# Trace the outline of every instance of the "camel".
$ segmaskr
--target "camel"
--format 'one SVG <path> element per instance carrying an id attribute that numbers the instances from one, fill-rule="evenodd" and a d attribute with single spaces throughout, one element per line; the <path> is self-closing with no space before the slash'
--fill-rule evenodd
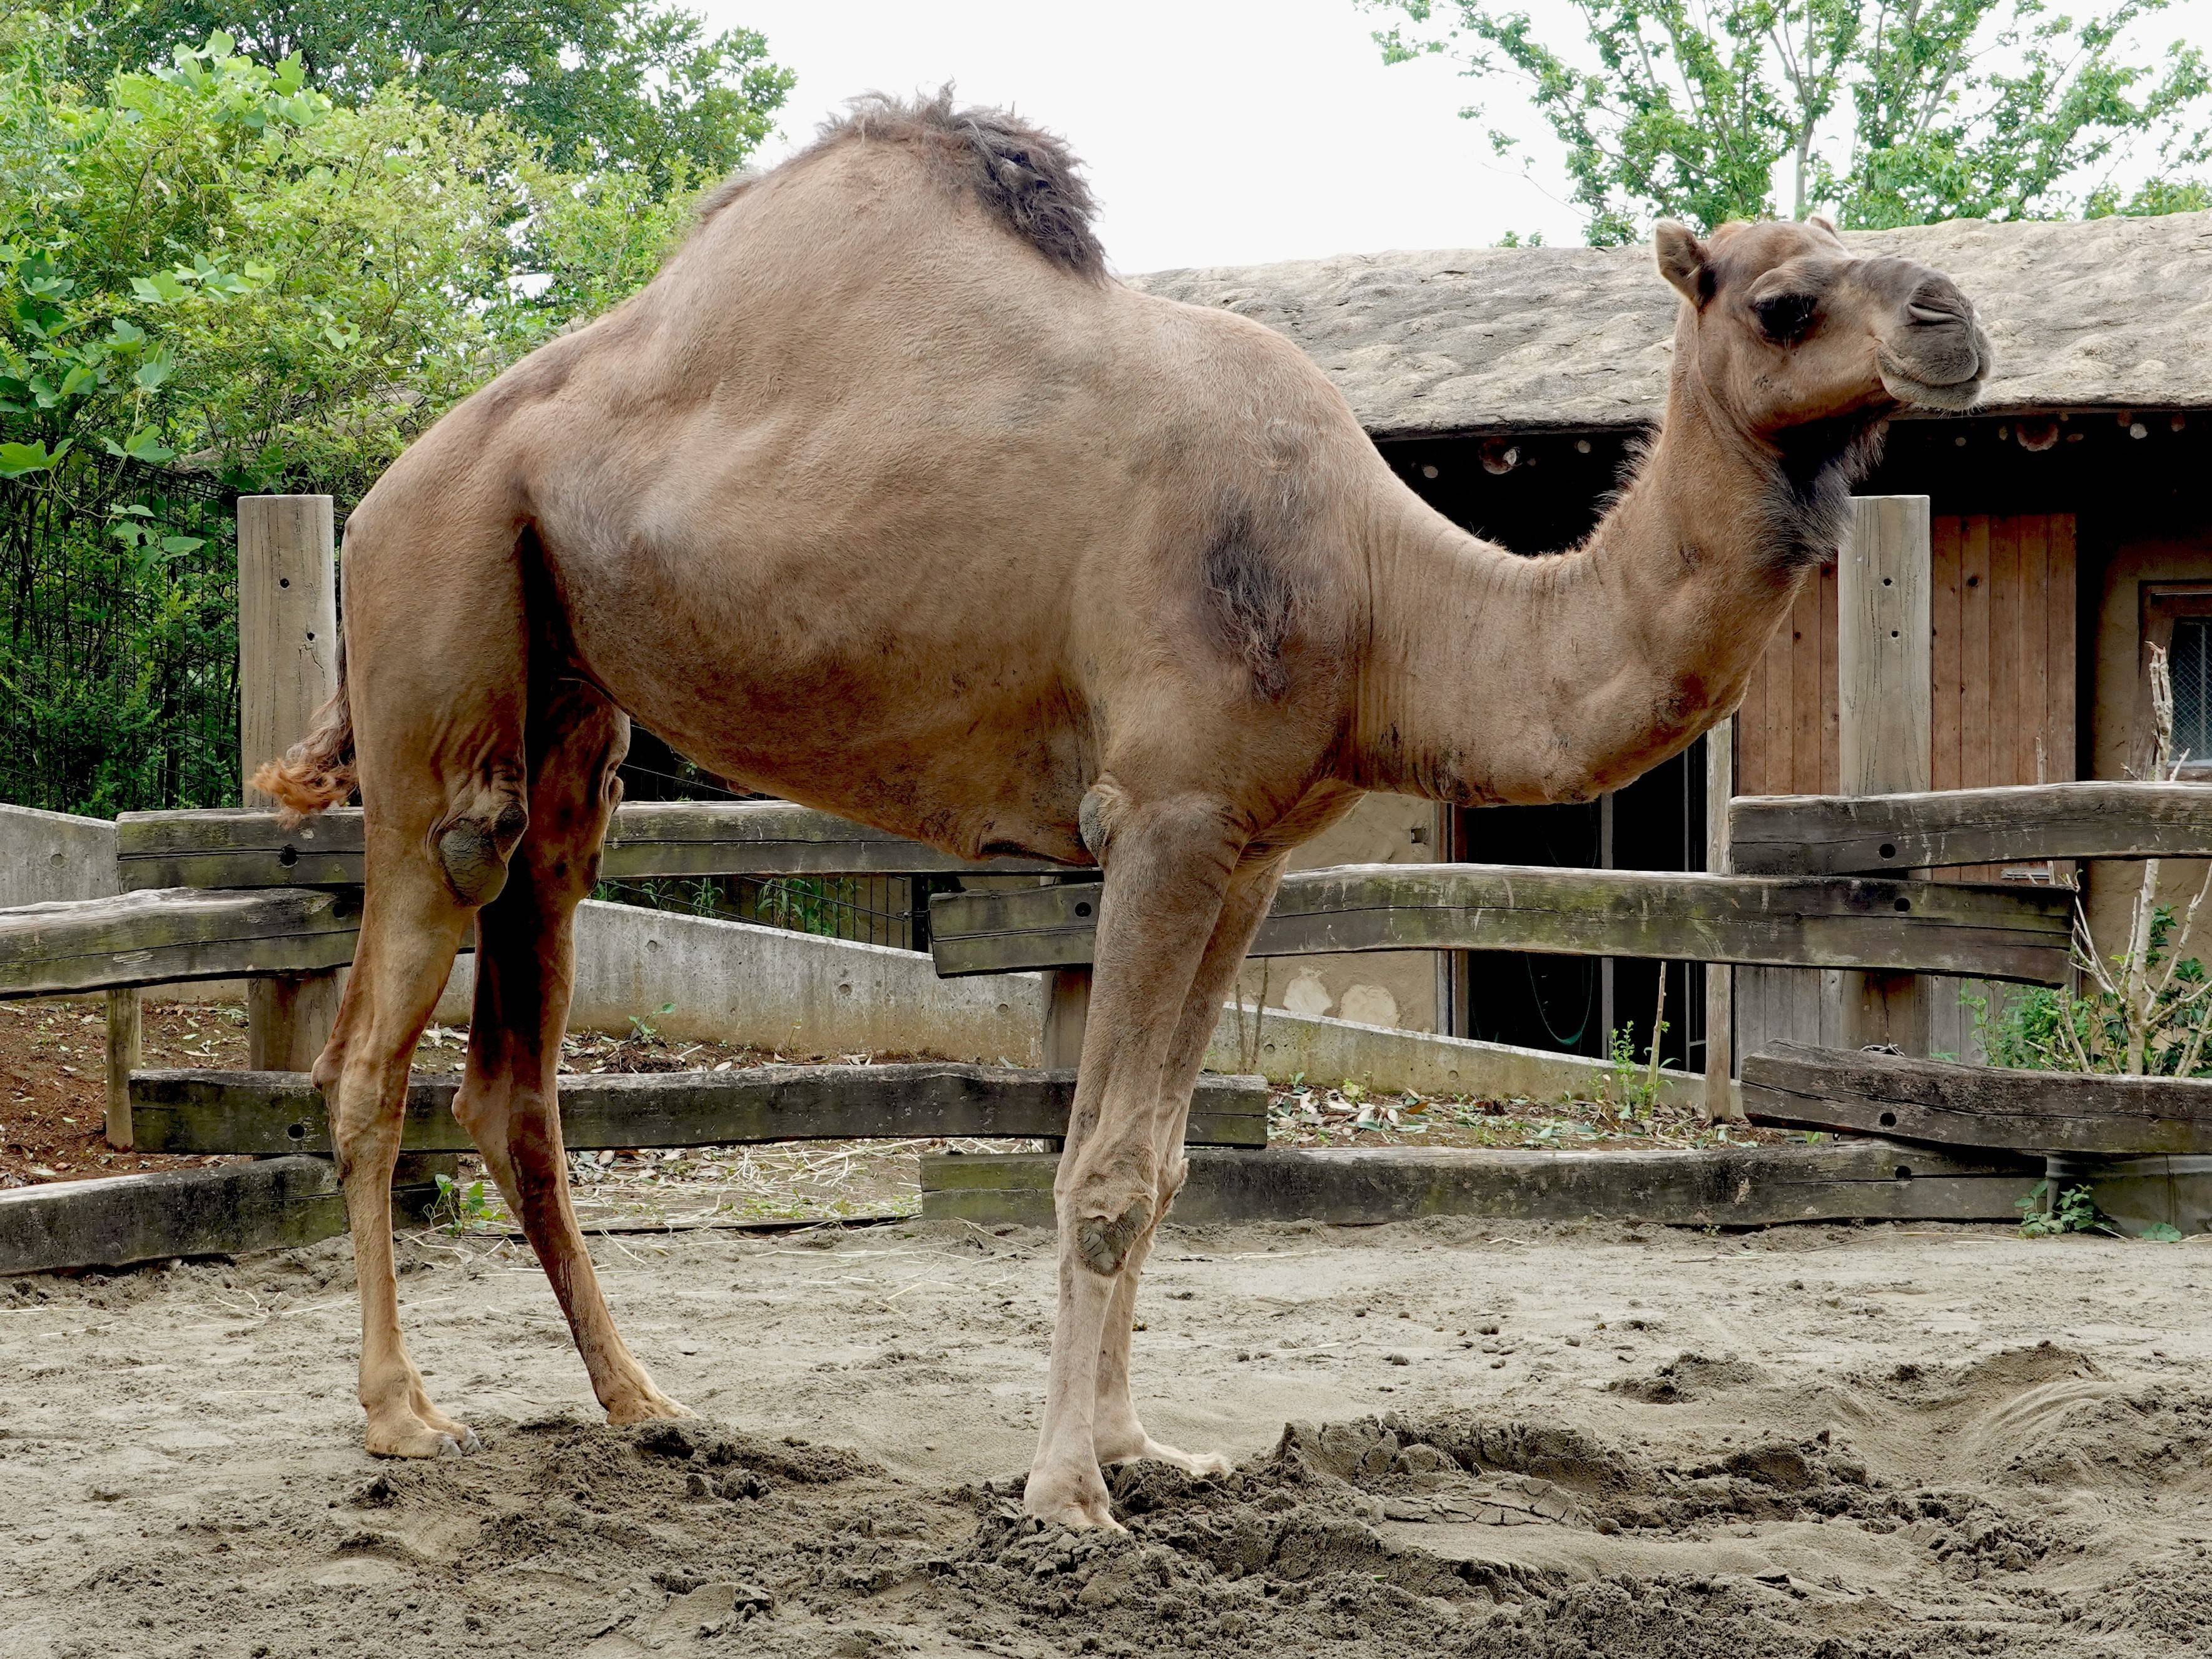
<path id="1" fill-rule="evenodd" d="M 1059 139 L 1017 117 L 937 98 L 864 100 L 781 167 L 722 185 L 652 284 L 605 316 L 542 347 L 447 415 L 386 471 L 346 525 L 343 684 L 308 737 L 254 780 L 295 814 L 360 795 L 366 817 L 366 897 L 355 967 L 315 1079 L 328 1098 L 362 1301 L 360 1394 L 370 1453 L 412 1458 L 471 1450 L 476 1437 L 432 1404 L 398 1328 L 387 1206 L 410 1058 L 471 924 L 478 965 L 465 1079 L 453 1106 L 545 1268 L 610 1423 L 686 1415 L 624 1346 L 595 1276 L 568 1195 L 555 1074 L 573 975 L 572 916 L 592 885 L 633 717 L 714 774 L 971 858 L 1014 851 L 1103 872 L 1093 995 L 1055 1194 L 1059 1280 L 1046 1402 L 1025 1505 L 1048 1522 L 1115 1527 L 1101 1465 L 1155 1458 L 1202 1474 L 1227 1464 L 1155 1441 L 1130 1396 L 1132 1312 L 1155 1232 L 1185 1179 L 1184 1119 L 1218 1009 L 1292 851 L 1375 789 L 1472 805 L 1577 801 L 1628 782 L 1729 712 L 1804 574 L 1839 545 L 1850 491 L 1899 407 L 1966 408 L 1990 369 L 1990 343 L 1952 282 L 1907 259 L 1856 256 L 1825 222 L 1657 228 L 1658 271 L 1681 295 L 1665 422 L 1594 534 L 1572 550 L 1521 557 L 1455 528 L 1395 477 L 1332 383 L 1285 338 L 1237 315 L 1148 298 L 1109 276 L 1079 167 Z"/>

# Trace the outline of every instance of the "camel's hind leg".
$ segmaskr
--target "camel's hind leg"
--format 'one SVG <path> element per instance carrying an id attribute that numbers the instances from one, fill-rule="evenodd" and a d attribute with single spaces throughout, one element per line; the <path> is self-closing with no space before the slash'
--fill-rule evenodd
<path id="1" fill-rule="evenodd" d="M 390 1212 L 392 1174 L 400 1144 L 409 1062 L 446 980 L 471 908 L 458 899 L 421 842 L 386 821 L 373 823 L 368 835 L 368 888 L 356 958 L 331 1042 L 317 1061 L 313 1075 L 331 1104 L 332 1133 L 354 1247 L 362 1322 L 359 1396 L 367 1415 L 366 1447 L 376 1455 L 422 1458 L 474 1449 L 474 1435 L 432 1406 L 399 1330 Z"/>
<path id="2" fill-rule="evenodd" d="M 1188 1172 L 1182 1143 L 1192 1095 L 1221 1015 L 1222 1004 L 1280 884 L 1287 854 L 1238 868 L 1184 1006 L 1170 1052 L 1154 1120 L 1154 1139 L 1161 1176 L 1161 1197 L 1150 1224 L 1132 1247 L 1109 1303 L 1097 1362 L 1095 1447 L 1100 1464 L 1153 1459 L 1172 1464 L 1194 1474 L 1226 1474 L 1231 1465 L 1217 1453 L 1189 1453 L 1152 1439 L 1139 1419 L 1131 1395 L 1129 1366 L 1134 1310 L 1141 1275 L 1158 1226 Z"/>
<path id="3" fill-rule="evenodd" d="M 532 710 L 529 829 L 501 896 L 479 914 L 475 1003 L 465 1079 L 454 1105 L 548 1274 L 603 1407 L 614 1424 L 690 1414 L 659 1392 L 617 1334 L 570 1202 L 555 1077 L 574 978 L 573 918 L 596 881 L 601 838 L 620 793 L 616 770 L 628 746 L 628 720 L 595 689 L 562 680 Z"/>

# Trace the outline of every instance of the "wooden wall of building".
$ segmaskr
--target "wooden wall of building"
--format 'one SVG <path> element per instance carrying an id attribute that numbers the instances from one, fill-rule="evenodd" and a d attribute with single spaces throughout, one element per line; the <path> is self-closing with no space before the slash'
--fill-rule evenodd
<path id="1" fill-rule="evenodd" d="M 2073 780 L 2075 775 L 2076 594 L 2075 518 L 2070 514 L 1939 515 L 1931 521 L 1932 785 L 1938 789 Z M 1735 793 L 1741 794 L 1829 793 L 1838 789 L 1836 575 L 1826 568 L 1802 586 L 1792 614 L 1778 629 L 1753 678 L 1735 720 Z M 1833 975 L 1796 969 L 1737 969 L 1735 975 L 1736 1054 L 1775 1040 L 1833 1043 L 1840 1039 Z M 1934 996 L 1935 1050 L 1967 1057 L 1973 1052 L 1972 1022 L 1959 1000 L 1968 982 L 1938 978 Z M 2039 866 L 2017 869 L 1977 867 L 1944 872 L 1942 878 L 1974 881 L 2070 879 L 2070 871 Z"/>

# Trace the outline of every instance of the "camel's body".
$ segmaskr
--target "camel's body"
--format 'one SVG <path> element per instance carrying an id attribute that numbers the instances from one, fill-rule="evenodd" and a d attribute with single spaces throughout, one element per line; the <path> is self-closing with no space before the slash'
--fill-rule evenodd
<path id="1" fill-rule="evenodd" d="M 393 466 L 348 522 L 348 615 L 388 559 L 405 563 L 399 602 L 419 612 L 430 580 L 474 629 L 522 562 L 514 538 L 527 525 L 572 635 L 561 653 L 631 714 L 714 773 L 976 857 L 997 845 L 1085 864 L 1078 809 L 1090 784 L 1131 747 L 1208 787 L 1231 769 L 1253 780 L 1255 829 L 1315 783 L 1340 729 L 1364 584 L 1356 540 L 1337 514 L 1304 508 L 1399 489 L 1330 385 L 1297 349 L 1263 327 L 1016 258 L 980 208 L 916 185 L 901 147 L 853 143 L 751 185 L 716 214 L 644 296 L 543 350 L 464 405 Z M 1255 729 L 1251 673 L 1205 586 L 1200 554 L 1244 522 L 1270 535 L 1255 556 L 1304 590 L 1289 693 Z M 413 546 L 386 551 L 388 523 L 434 512 L 444 545 L 429 571 Z M 825 198 L 872 203 L 823 236 Z M 817 278 L 826 266 L 864 274 L 851 283 Z M 1175 720 L 1153 720 L 1163 694 L 1176 699 Z"/>
<path id="2" fill-rule="evenodd" d="M 467 1079 L 456 1104 L 553 1279 L 603 1403 L 617 1422 L 677 1412 L 621 1345 L 568 1207 L 553 1093 L 575 902 L 589 890 L 630 714 L 721 775 L 971 855 L 1012 848 L 1105 868 L 1096 991 L 1060 1178 L 1060 1304 L 1031 1510 L 1076 1523 L 1110 1523 L 1098 1462 L 1144 1455 L 1218 1467 L 1151 1441 L 1130 1405 L 1126 1361 L 1137 1279 L 1156 1224 L 1182 1180 L 1182 1122 L 1221 1000 L 1294 847 L 1375 787 L 1472 802 L 1576 799 L 1633 777 L 1730 708 L 1808 560 L 1833 547 L 1850 470 L 1899 396 L 1970 402 L 1988 353 L 1955 289 L 1904 261 L 1850 261 L 1827 231 L 1765 226 L 1705 247 L 1679 231 L 1662 240 L 1662 265 L 1686 296 L 1668 424 L 1642 476 L 1582 551 L 1525 561 L 1456 532 L 1395 479 L 1328 380 L 1285 340 L 1235 317 L 1146 298 L 1106 280 L 1066 157 L 1039 133 L 939 104 L 872 112 L 797 161 L 728 197 L 642 295 L 523 362 L 449 416 L 391 469 L 348 521 L 345 581 L 348 687 L 321 730 L 260 781 L 306 811 L 361 787 L 368 822 L 368 902 L 356 969 L 318 1079 L 330 1093 L 365 1299 L 362 1388 L 373 1451 L 427 1455 L 470 1440 L 430 1404 L 398 1332 L 385 1215 L 407 1064 L 465 926 L 478 924 L 478 989 Z M 1784 279 L 1820 293 L 1820 330 L 1747 347 L 1738 313 Z"/>

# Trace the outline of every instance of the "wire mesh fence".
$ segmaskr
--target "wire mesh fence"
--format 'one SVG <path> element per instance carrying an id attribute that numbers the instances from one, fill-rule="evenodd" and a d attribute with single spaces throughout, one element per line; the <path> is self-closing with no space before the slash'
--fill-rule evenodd
<path id="1" fill-rule="evenodd" d="M 128 463 L 74 457 L 55 471 L 0 483 L 0 576 L 7 598 L 0 628 L 0 802 L 106 817 L 125 811 L 234 805 L 240 800 L 234 496 L 214 480 Z"/>
<path id="2" fill-rule="evenodd" d="M 879 876 L 872 877 L 707 878 L 623 880 L 601 883 L 596 897 L 653 908 L 782 927 L 829 938 L 922 951 L 929 949 L 928 902 L 932 893 L 957 890 L 957 876 Z"/>

